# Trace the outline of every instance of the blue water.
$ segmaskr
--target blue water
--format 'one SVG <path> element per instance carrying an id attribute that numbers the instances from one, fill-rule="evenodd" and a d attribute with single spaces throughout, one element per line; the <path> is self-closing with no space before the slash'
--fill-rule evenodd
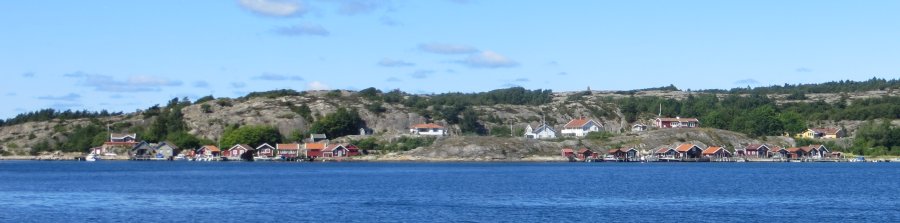
<path id="1" fill-rule="evenodd" d="M 93 163 L 77 162 L 0 161 L 0 222 L 259 222 L 282 221 L 351 222 L 713 222 L 731 221 L 752 222 L 900 222 L 900 163 L 672 163 L 668 164 L 564 163 L 354 163 L 126 162 L 102 161 Z"/>

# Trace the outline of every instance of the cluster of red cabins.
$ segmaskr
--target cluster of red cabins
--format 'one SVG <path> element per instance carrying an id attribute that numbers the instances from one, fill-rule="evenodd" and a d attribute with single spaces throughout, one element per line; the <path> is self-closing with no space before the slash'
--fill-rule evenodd
<path id="1" fill-rule="evenodd" d="M 245 154 L 250 152 L 253 158 L 259 160 L 270 160 L 274 159 L 293 160 L 314 160 L 318 158 L 342 158 L 356 156 L 360 155 L 360 150 L 357 146 L 350 144 L 329 144 L 326 142 L 318 142 L 316 143 L 307 143 L 301 144 L 297 143 L 279 144 L 275 144 L 275 146 L 265 143 L 255 147 L 245 144 L 238 144 L 231 147 L 229 149 L 221 150 L 215 145 L 209 145 L 203 146 L 196 150 L 188 151 L 185 155 L 188 159 L 216 160 L 220 159 L 229 160 L 241 160 L 247 157 Z"/>
<path id="2" fill-rule="evenodd" d="M 697 145 L 688 143 L 683 143 L 674 148 L 668 147 L 664 147 L 650 151 L 640 151 L 634 148 L 625 148 L 611 149 L 606 151 L 606 155 L 601 158 L 602 154 L 593 151 L 587 148 L 582 148 L 576 151 L 570 148 L 565 148 L 561 150 L 561 155 L 573 161 L 607 161 L 628 162 L 651 161 L 700 161 L 704 160 L 713 161 L 759 160 L 765 159 L 774 160 L 817 160 L 831 158 L 842 158 L 842 154 L 838 152 L 831 152 L 823 145 L 811 145 L 800 147 L 783 148 L 779 147 L 775 147 L 763 144 L 752 144 L 740 149 L 731 151 L 721 146 L 710 146 L 704 149 Z"/>

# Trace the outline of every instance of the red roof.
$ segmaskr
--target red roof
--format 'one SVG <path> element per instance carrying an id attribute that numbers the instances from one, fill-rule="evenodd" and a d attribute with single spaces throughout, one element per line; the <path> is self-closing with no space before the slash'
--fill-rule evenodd
<path id="1" fill-rule="evenodd" d="M 202 149 L 204 148 L 210 151 L 217 152 L 221 150 L 216 146 L 214 145 L 206 145 L 200 148 Z"/>
<path id="2" fill-rule="evenodd" d="M 321 150 L 325 149 L 325 144 L 323 143 L 306 143 L 305 146 L 306 149 L 316 149 Z"/>
<path id="3" fill-rule="evenodd" d="M 582 148 L 578 150 L 578 153 L 582 154 L 580 153 L 592 152 L 592 151 L 586 148 Z"/>
<path id="4" fill-rule="evenodd" d="M 663 147 L 665 148 L 661 148 L 656 151 L 656 153 L 666 153 L 670 150 L 673 150 L 670 148 Z"/>
<path id="5" fill-rule="evenodd" d="M 719 150 L 724 149 L 721 147 L 709 147 L 701 153 L 704 155 L 712 155 L 718 152 Z"/>
<path id="6" fill-rule="evenodd" d="M 695 147 L 695 145 L 691 144 L 680 144 L 676 149 L 676 151 L 681 152 L 686 152 L 690 150 L 691 150 L 692 147 Z"/>
<path id="7" fill-rule="evenodd" d="M 792 148 L 788 148 L 787 151 L 791 153 L 795 153 L 795 152 L 803 150 L 803 149 L 795 147 L 790 147 Z"/>
<path id="8" fill-rule="evenodd" d="M 300 148 L 300 144 L 293 143 L 291 144 L 276 144 L 276 148 L 279 150 L 299 150 Z"/>
<path id="9" fill-rule="evenodd" d="M 584 118 L 580 118 L 578 119 L 574 119 L 567 123 L 564 127 L 565 128 L 578 128 L 582 127 L 591 121 L 593 121 L 594 120 Z"/>
<path id="10" fill-rule="evenodd" d="M 574 153 L 573 149 L 569 148 L 565 148 L 561 150 L 563 151 L 561 152 L 566 153 Z"/>
<path id="11" fill-rule="evenodd" d="M 322 151 L 329 152 L 333 151 L 338 147 L 343 147 L 343 146 L 339 144 L 336 144 L 329 146 L 325 149 Z M 309 149 L 311 148 L 306 148 Z"/>
<path id="12" fill-rule="evenodd" d="M 417 124 L 410 127 L 414 129 L 425 128 L 433 128 L 442 129 L 445 127 L 432 123 L 429 123 L 425 124 Z"/>

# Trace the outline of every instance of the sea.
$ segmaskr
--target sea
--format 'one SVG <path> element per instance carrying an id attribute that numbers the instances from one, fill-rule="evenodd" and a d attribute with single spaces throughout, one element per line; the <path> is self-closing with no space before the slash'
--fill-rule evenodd
<path id="1" fill-rule="evenodd" d="M 520 163 L 346 162 L 342 163 L 115 161 L 82 162 L 68 161 L 0 161 L 0 222 L 900 222 L 900 163 Z"/>

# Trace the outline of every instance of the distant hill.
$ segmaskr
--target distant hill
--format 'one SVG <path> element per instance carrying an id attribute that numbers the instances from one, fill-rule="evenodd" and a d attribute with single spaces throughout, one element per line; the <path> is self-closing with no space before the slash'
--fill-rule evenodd
<path id="1" fill-rule="evenodd" d="M 657 115 L 700 118 L 703 127 L 732 131 L 744 137 L 728 143 L 733 145 L 762 139 L 767 136 L 778 136 L 785 132 L 799 132 L 808 127 L 844 127 L 852 132 L 865 121 L 873 119 L 900 120 L 900 87 L 897 80 L 872 79 L 864 82 L 843 81 L 812 85 L 790 85 L 748 89 L 683 91 L 672 86 L 631 91 L 601 91 L 555 92 L 548 90 L 530 90 L 517 87 L 478 93 L 410 94 L 397 90 L 385 92 L 372 88 L 356 91 L 308 91 L 280 90 L 251 93 L 241 98 L 216 98 L 209 96 L 193 101 L 175 98 L 167 103 L 131 113 L 44 110 L 22 114 L 0 122 L 0 151 L 4 154 L 33 154 L 45 151 L 82 152 L 103 142 L 108 135 L 107 126 L 114 132 L 135 132 L 141 139 L 153 141 L 168 140 L 189 147 L 218 141 L 227 130 L 248 125 L 274 126 L 286 141 L 298 140 L 341 107 L 358 115 L 362 123 L 353 127 L 367 129 L 382 141 L 406 134 L 409 126 L 417 123 L 432 122 L 447 126 L 452 135 L 480 136 L 499 140 L 510 135 L 521 136 L 525 125 L 537 126 L 542 118 L 557 129 L 573 118 L 583 117 L 595 119 L 604 125 L 603 129 L 617 137 L 624 136 L 635 123 L 649 124 Z M 892 149 L 892 142 L 880 142 L 875 144 L 849 145 L 845 147 L 882 147 L 885 154 L 900 153 L 900 149 Z M 655 142 L 641 146 L 647 148 L 666 143 L 645 138 L 638 141 L 624 141 L 615 145 L 636 146 L 645 140 Z M 434 144 L 460 146 L 445 139 Z M 612 146 L 603 142 L 594 146 Z M 359 132 L 352 129 L 343 132 Z"/>

